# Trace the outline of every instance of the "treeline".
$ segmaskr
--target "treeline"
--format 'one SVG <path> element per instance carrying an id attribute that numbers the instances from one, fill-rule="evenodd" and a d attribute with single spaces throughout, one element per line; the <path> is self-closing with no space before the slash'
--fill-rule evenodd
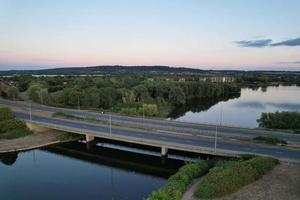
<path id="1" fill-rule="evenodd" d="M 268 128 L 281 129 L 300 129 L 300 112 L 295 112 L 281 111 L 283 112 L 267 113 L 262 113 L 260 119 L 257 120 L 259 124 L 260 127 Z"/>
<path id="2" fill-rule="evenodd" d="M 240 75 L 236 75 L 236 82 L 239 84 L 249 86 L 265 86 L 277 84 L 278 86 L 279 84 L 286 85 L 295 85 L 300 86 L 300 74 L 298 73 L 287 73 L 285 74 L 284 72 L 278 73 L 280 72 L 269 74 L 271 73 L 253 72 L 247 72 L 249 73 L 244 73 Z"/>
<path id="3" fill-rule="evenodd" d="M 71 76 L 57 77 L 37 77 L 23 76 L 15 78 L 20 91 L 26 91 L 30 99 L 36 102 L 47 105 L 77 108 L 89 108 L 107 110 L 135 115 L 139 115 L 143 114 L 147 116 L 166 116 L 172 108 L 184 105 L 195 99 L 203 99 L 207 100 L 228 98 L 234 94 L 240 94 L 240 88 L 232 84 L 204 82 L 198 81 L 191 81 L 155 80 L 144 75 L 138 74 L 123 74 L 123 75 L 95 77 L 88 76 L 86 77 Z"/>

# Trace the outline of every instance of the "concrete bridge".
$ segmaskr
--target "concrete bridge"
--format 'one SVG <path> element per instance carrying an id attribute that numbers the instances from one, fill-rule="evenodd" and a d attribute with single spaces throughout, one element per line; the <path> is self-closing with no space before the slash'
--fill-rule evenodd
<path id="1" fill-rule="evenodd" d="M 236 155 L 246 153 L 274 156 L 283 159 L 289 159 L 300 160 L 300 149 L 277 146 L 267 146 L 250 142 L 252 138 L 258 136 L 275 135 L 292 143 L 300 144 L 300 135 L 283 133 L 282 132 L 261 130 L 222 126 L 218 126 L 218 137 L 215 138 L 216 126 L 211 125 L 177 122 L 165 120 L 151 119 L 146 119 L 116 115 L 112 115 L 90 112 L 50 107 L 37 104 L 30 105 L 26 102 L 14 102 L 0 99 L 0 105 L 8 106 L 12 108 L 18 118 L 26 121 L 30 127 L 36 129 L 47 128 L 76 133 L 85 135 L 87 143 L 92 142 L 96 137 L 125 142 L 150 146 L 161 148 L 161 155 L 166 156 L 169 149 L 173 149 L 183 151 L 219 155 Z M 64 112 L 80 118 L 95 117 L 92 123 L 79 119 L 73 120 L 51 117 L 56 112 Z"/>
<path id="2" fill-rule="evenodd" d="M 277 146 L 272 147 L 270 146 L 264 146 L 251 143 L 231 141 L 226 141 L 222 140 L 217 142 L 217 151 L 215 151 L 215 141 L 211 138 L 176 134 L 164 132 L 159 132 L 151 130 L 144 130 L 113 126 L 103 124 L 91 123 L 80 120 L 73 120 L 56 118 L 34 114 L 30 118 L 29 114 L 22 112 L 15 112 L 16 117 L 26 121 L 29 127 L 34 129 L 36 128 L 40 129 L 47 128 L 64 131 L 85 135 L 87 143 L 92 142 L 96 137 L 136 144 L 156 147 L 161 148 L 161 155 L 167 157 L 168 149 L 172 149 L 181 151 L 228 156 L 236 156 L 236 155 L 249 153 L 261 155 L 273 156 L 281 159 L 296 160 L 300 160 L 300 150 Z"/>

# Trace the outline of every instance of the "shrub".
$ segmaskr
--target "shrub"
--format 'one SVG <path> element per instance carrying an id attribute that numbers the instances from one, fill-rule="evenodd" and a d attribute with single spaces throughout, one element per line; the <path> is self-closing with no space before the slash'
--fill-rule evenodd
<path id="1" fill-rule="evenodd" d="M 0 106 L 0 122 L 6 120 L 13 119 L 14 117 L 14 116 L 10 108 L 2 106 Z"/>
<path id="2" fill-rule="evenodd" d="M 6 133 L 4 138 L 7 139 L 15 139 L 17 138 L 26 136 L 32 134 L 32 132 L 26 128 L 27 129 L 16 129 L 9 131 Z"/>
<path id="3" fill-rule="evenodd" d="M 262 113 L 260 119 L 257 120 L 257 123 L 258 121 L 260 127 L 268 128 L 283 129 L 299 129 L 300 127 L 300 112 L 284 111 L 280 112 L 270 113 Z"/>
<path id="4" fill-rule="evenodd" d="M 179 171 L 168 179 L 167 183 L 162 188 L 157 191 L 152 192 L 148 199 L 149 200 L 181 200 L 183 194 L 187 188 L 193 180 L 194 179 L 203 175 L 209 170 L 210 166 L 207 162 L 203 161 L 202 161 L 195 163 L 187 164 L 179 169 Z"/>
<path id="5" fill-rule="evenodd" d="M 266 157 L 255 157 L 245 161 L 240 161 L 224 163 L 213 168 L 205 178 L 199 185 L 195 193 L 198 198 L 214 198 L 223 196 L 237 191 L 244 186 L 260 178 L 264 174 L 269 171 L 277 164 L 278 164 L 278 160 L 272 158 Z"/>
<path id="6" fill-rule="evenodd" d="M 2 133 L 10 131 L 16 129 L 26 129 L 26 124 L 22 121 L 15 119 L 11 119 L 7 120 L 0 122 L 0 132 L 2 132 Z"/>
<path id="7" fill-rule="evenodd" d="M 264 142 L 264 143 L 276 145 L 277 144 L 287 144 L 287 142 L 286 141 L 279 138 L 275 136 L 259 136 L 254 138 L 255 141 Z"/>

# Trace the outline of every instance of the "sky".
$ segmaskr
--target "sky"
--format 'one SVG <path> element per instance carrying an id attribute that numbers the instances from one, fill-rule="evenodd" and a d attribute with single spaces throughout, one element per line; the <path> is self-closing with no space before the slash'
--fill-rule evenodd
<path id="1" fill-rule="evenodd" d="M 189 67 L 205 69 L 271 70 L 300 70 L 300 0 L 253 0 L 249 1 L 239 0 L 119 0 L 0 0 L 0 70 L 15 69 L 31 69 L 104 65 L 165 65 L 179 67 Z"/>

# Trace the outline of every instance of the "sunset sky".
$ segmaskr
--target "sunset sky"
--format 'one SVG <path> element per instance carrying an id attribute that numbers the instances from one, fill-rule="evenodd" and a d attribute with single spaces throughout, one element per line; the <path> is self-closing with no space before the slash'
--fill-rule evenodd
<path id="1" fill-rule="evenodd" d="M 163 65 L 189 67 L 208 69 L 238 69 L 255 70 L 259 69 L 290 70 L 300 70 L 300 0 L 253 0 L 249 1 L 239 0 L 105 0 L 0 0 L 0 70 L 13 69 L 31 69 L 76 66 L 111 65 Z"/>

